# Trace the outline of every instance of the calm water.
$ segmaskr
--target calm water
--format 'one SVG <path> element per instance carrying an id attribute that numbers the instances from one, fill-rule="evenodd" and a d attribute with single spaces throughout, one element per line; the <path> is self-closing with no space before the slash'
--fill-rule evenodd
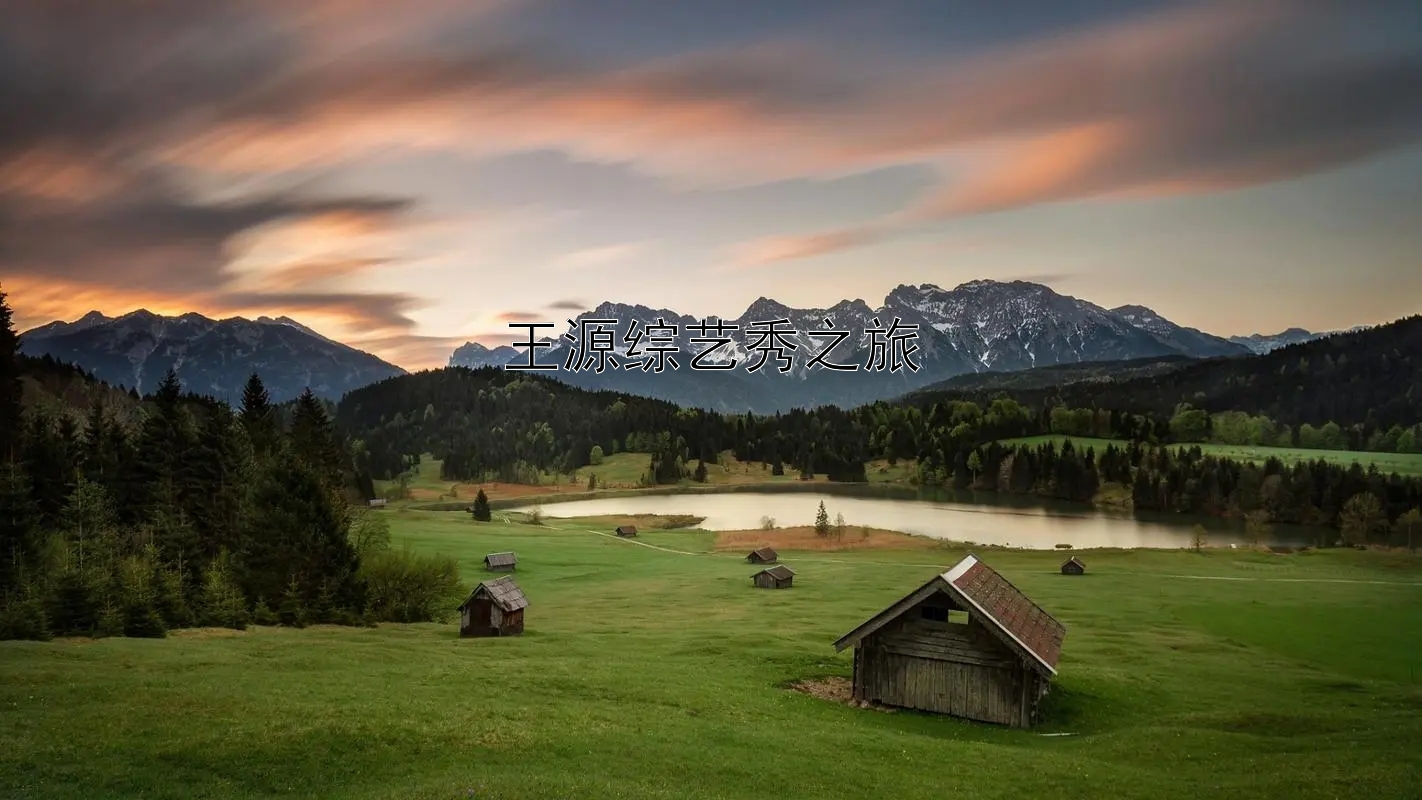
<path id="1" fill-rule="evenodd" d="M 1052 549 L 1060 543 L 1077 548 L 1178 548 L 1191 546 L 1193 524 L 1202 523 L 1208 529 L 1209 547 L 1244 543 L 1242 527 L 1217 520 L 1202 520 L 1183 516 L 1149 520 L 1098 511 L 1087 507 L 1036 507 L 995 503 L 846 496 L 842 493 L 796 492 L 739 492 L 724 494 L 645 495 L 552 503 L 542 507 L 545 517 L 644 514 L 685 514 L 706 517 L 700 527 L 711 530 L 759 529 L 763 516 L 773 517 L 778 527 L 813 525 L 819 503 L 823 500 L 832 522 L 841 513 L 849 526 L 862 525 L 951 540 L 1035 549 Z M 1314 542 L 1317 532 L 1305 528 L 1277 526 L 1272 544 L 1300 545 Z"/>

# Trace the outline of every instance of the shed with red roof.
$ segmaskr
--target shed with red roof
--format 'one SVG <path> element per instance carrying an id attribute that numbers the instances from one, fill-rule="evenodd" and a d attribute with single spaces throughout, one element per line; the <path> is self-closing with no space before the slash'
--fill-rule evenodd
<path id="1" fill-rule="evenodd" d="M 983 562 L 971 554 L 948 571 L 937 576 L 835 642 L 836 651 L 855 646 L 853 690 L 854 700 L 945 714 L 1016 727 L 1029 727 L 1037 721 L 1039 704 L 1054 678 L 1066 628 Z"/>

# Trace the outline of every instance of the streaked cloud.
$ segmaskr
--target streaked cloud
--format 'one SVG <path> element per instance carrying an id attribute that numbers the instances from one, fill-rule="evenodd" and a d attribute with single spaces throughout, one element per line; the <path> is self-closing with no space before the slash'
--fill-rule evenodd
<path id="1" fill-rule="evenodd" d="M 0 16 L 0 269 L 32 308 L 57 308 L 62 298 L 44 287 L 72 288 L 66 307 L 77 311 L 87 291 L 117 286 L 97 308 L 147 300 L 212 311 L 255 308 L 320 316 L 380 334 L 368 340 L 414 354 L 450 338 L 423 334 L 414 312 L 426 304 L 452 303 L 450 291 L 400 283 L 389 276 L 438 247 L 469 247 L 458 190 L 432 201 L 415 177 L 393 191 L 349 177 L 435 153 L 463 165 L 505 154 L 546 150 L 655 177 L 669 200 L 783 182 L 811 194 L 819 181 L 909 164 L 933 166 L 937 181 L 895 211 L 825 215 L 777 233 L 773 218 L 735 239 L 669 241 L 652 221 L 609 232 L 560 221 L 578 236 L 543 248 L 543 233 L 528 233 L 520 269 L 566 269 L 566 293 L 594 292 L 577 277 L 646 257 L 652 240 L 672 271 L 689 253 L 730 247 L 739 265 L 781 263 L 878 245 L 953 221 L 1052 203 L 1127 203 L 1145 198 L 1209 194 L 1318 174 L 1409 146 L 1422 138 L 1422 45 L 1387 33 L 1410 18 L 1403 4 L 1320 2 L 1209 3 L 1036 31 L 1018 38 L 902 53 L 889 42 L 865 41 L 853 56 L 806 30 L 642 53 L 600 54 L 577 39 L 540 36 L 514 24 L 533 0 L 411 0 L 395 16 L 374 0 L 271 1 L 14 0 Z M 550 310 L 583 311 L 582 303 L 561 300 Z M 479 318 L 525 313 L 479 307 Z"/>

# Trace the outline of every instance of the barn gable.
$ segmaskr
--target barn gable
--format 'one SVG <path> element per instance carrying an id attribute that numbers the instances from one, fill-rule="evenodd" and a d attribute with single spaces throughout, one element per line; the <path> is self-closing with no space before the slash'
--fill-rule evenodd
<path id="1" fill-rule="evenodd" d="M 522 610 L 528 606 L 527 598 L 511 577 L 506 576 L 497 579 L 480 583 L 459 608 L 461 612 L 475 600 L 486 597 L 496 606 L 506 613 Z"/>
<path id="2" fill-rule="evenodd" d="M 778 559 L 778 554 L 772 547 L 762 547 L 752 551 L 747 557 L 749 561 L 764 563 L 775 563 Z"/>
<path id="3" fill-rule="evenodd" d="M 1055 675 L 1065 630 L 1064 626 L 1040 608 L 991 568 L 969 555 L 950 570 L 935 577 L 902 599 L 848 633 L 835 643 L 837 652 L 858 643 L 908 614 L 937 595 L 944 595 L 951 605 L 977 618 L 984 628 L 1036 670 L 1049 677 Z"/>
<path id="4" fill-rule="evenodd" d="M 512 552 L 503 552 L 487 554 L 484 560 L 486 568 L 493 569 L 504 569 L 516 567 L 516 555 Z"/>
<path id="5" fill-rule="evenodd" d="M 778 580 L 786 580 L 794 577 L 795 572 L 785 565 L 777 565 L 761 571 L 767 574 Z"/>

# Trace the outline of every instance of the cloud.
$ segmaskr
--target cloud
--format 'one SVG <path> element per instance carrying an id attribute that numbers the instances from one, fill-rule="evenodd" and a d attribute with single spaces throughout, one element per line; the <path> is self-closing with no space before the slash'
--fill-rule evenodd
<path id="1" fill-rule="evenodd" d="M 744 265 L 768 264 L 819 256 L 870 244 L 884 237 L 883 229 L 867 226 L 859 227 L 802 236 L 790 235 L 764 238 L 747 244 L 740 249 L 735 261 Z"/>
<path id="2" fill-rule="evenodd" d="M 278 266 L 264 272 L 259 279 L 262 288 L 269 291 L 288 291 L 321 284 L 335 279 L 348 278 L 391 263 L 391 258 L 357 258 L 313 259 Z"/>
<path id="3" fill-rule="evenodd" d="M 256 176 L 308 177 L 352 162 L 432 149 L 482 155 L 552 147 L 578 158 L 616 162 L 690 186 L 722 186 L 854 173 L 902 163 L 955 164 L 927 194 L 895 214 L 805 236 L 777 237 L 745 245 L 741 258 L 752 263 L 782 262 L 861 247 L 952 217 L 1017 209 L 1040 203 L 1219 191 L 1310 175 L 1415 142 L 1422 133 L 1422 56 L 1415 41 L 1388 49 L 1342 30 L 1397 28 L 1382 4 L 1311 2 L 1210 3 L 958 54 L 847 59 L 833 47 L 786 39 L 632 62 L 582 60 L 543 42 L 529 46 L 498 26 L 511 4 L 416 0 L 395 21 L 373 0 L 321 0 L 315 3 L 240 0 L 73 3 L 14 0 L 0 24 L 0 272 L 74 282 L 124 282 L 137 290 L 250 300 L 267 293 L 312 306 L 326 302 L 369 320 L 408 325 L 409 297 L 304 291 L 320 270 L 234 286 L 233 265 L 283 228 L 327 241 L 398 228 L 414 203 L 406 198 L 283 193 L 216 195 Z M 569 254 L 568 266 L 594 266 L 631 256 L 616 245 Z M 381 259 L 389 254 L 341 251 L 296 260 Z"/>
<path id="4" fill-rule="evenodd" d="M 553 267 L 561 269 L 585 269 L 602 268 L 618 264 L 645 252 L 649 246 L 643 242 L 627 242 L 617 244 L 583 249 L 564 254 L 553 262 Z"/>
<path id="5" fill-rule="evenodd" d="M 347 343 L 354 347 L 374 353 L 391 362 L 410 370 L 417 370 L 446 366 L 453 350 L 465 343 L 467 337 L 435 336 L 412 334 L 398 334 L 382 336 L 350 338 Z"/>
<path id="6" fill-rule="evenodd" d="M 504 312 L 497 315 L 496 320 L 500 322 L 539 322 L 548 321 L 546 316 L 528 312 L 514 311 L 512 312 Z"/>
<path id="7" fill-rule="evenodd" d="M 545 307 L 550 310 L 559 310 L 584 311 L 588 308 L 584 303 L 578 300 L 567 299 L 553 302 Z"/>

